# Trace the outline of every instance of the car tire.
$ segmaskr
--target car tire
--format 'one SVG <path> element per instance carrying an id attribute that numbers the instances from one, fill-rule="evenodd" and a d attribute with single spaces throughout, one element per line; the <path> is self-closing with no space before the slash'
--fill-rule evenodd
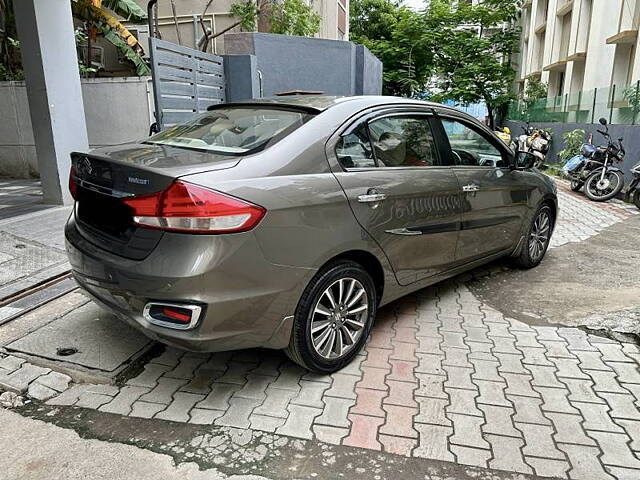
<path id="1" fill-rule="evenodd" d="M 619 171 L 611 170 L 607 174 L 617 178 L 617 183 L 614 189 L 606 195 L 599 195 L 595 192 L 599 191 L 596 186 L 598 183 L 600 175 L 599 171 L 594 173 L 586 180 L 584 190 L 586 195 L 590 200 L 598 202 L 605 202 L 615 197 L 624 187 L 624 175 Z"/>
<path id="2" fill-rule="evenodd" d="M 308 370 L 320 373 L 331 373 L 339 370 L 351 362 L 366 342 L 376 314 L 378 300 L 375 285 L 370 275 L 361 265 L 353 261 L 341 260 L 328 265 L 316 274 L 304 291 L 297 306 L 289 345 L 285 351 L 291 360 Z"/>
<path id="3" fill-rule="evenodd" d="M 517 267 L 525 269 L 533 268 L 540 264 L 546 253 L 550 242 L 554 218 L 551 208 L 547 205 L 542 205 L 537 211 L 527 231 L 525 243 L 519 255 L 514 258 L 513 262 Z M 543 240 L 540 238 L 543 234 L 547 237 Z"/>

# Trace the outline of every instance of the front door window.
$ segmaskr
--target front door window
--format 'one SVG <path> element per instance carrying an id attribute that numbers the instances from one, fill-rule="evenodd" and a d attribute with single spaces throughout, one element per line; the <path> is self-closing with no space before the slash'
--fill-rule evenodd
<path id="1" fill-rule="evenodd" d="M 463 123 L 453 119 L 443 118 L 442 124 L 447 135 L 450 143 L 454 159 L 455 165 L 472 166 L 501 167 L 507 166 L 502 154 L 489 139 L 474 129 Z"/>

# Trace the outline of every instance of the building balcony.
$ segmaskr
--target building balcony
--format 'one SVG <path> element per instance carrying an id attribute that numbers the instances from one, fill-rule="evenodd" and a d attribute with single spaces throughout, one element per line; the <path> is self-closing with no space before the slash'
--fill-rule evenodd
<path id="1" fill-rule="evenodd" d="M 559 2 L 559 6 L 556 11 L 556 15 L 560 17 L 564 16 L 570 12 L 571 12 L 573 8 L 574 0 L 567 0 L 563 2 L 564 3 Z"/>
<path id="2" fill-rule="evenodd" d="M 606 44 L 635 44 L 638 37 L 638 29 L 632 29 L 628 30 L 624 30 L 606 39 Z"/>
<path id="3" fill-rule="evenodd" d="M 567 57 L 567 62 L 576 62 L 585 61 L 586 59 L 586 52 L 577 52 Z"/>
<path id="4" fill-rule="evenodd" d="M 547 22 L 545 21 L 543 22 L 535 28 L 534 32 L 537 34 L 540 34 L 546 32 Z"/>
<path id="5" fill-rule="evenodd" d="M 565 70 L 568 61 L 569 60 L 565 59 L 564 60 L 560 60 L 555 62 L 548 65 L 543 68 L 543 71 L 560 71 Z"/>

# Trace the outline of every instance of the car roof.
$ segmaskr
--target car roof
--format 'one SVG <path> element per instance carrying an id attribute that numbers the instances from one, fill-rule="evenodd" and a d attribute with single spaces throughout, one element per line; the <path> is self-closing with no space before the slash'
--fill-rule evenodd
<path id="1" fill-rule="evenodd" d="M 388 96 L 341 96 L 319 95 L 299 95 L 289 95 L 247 100 L 230 104 L 218 104 L 212 107 L 214 108 L 232 105 L 248 105 L 265 104 L 281 106 L 290 106 L 314 111 L 318 113 L 322 112 L 334 106 L 348 102 L 357 101 L 362 105 L 363 103 L 367 106 L 383 105 L 397 103 L 413 103 L 425 106 L 436 106 L 443 107 L 439 104 L 400 97 Z"/>

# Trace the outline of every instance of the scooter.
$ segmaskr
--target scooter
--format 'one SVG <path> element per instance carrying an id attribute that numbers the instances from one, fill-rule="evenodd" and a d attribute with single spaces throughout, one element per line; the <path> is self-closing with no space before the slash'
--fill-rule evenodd
<path id="1" fill-rule="evenodd" d="M 581 154 L 570 159 L 563 168 L 563 173 L 571 182 L 571 189 L 578 192 L 584 185 L 586 197 L 594 201 L 604 202 L 614 197 L 624 188 L 624 175 L 621 169 L 613 165 L 614 162 L 623 162 L 626 153 L 623 144 L 623 139 L 619 138 L 617 143 L 611 140 L 606 119 L 602 118 L 598 121 L 604 126 L 606 130 L 596 130 L 607 139 L 607 146 L 595 147 L 592 142 L 592 134 L 581 149 Z"/>
<path id="2" fill-rule="evenodd" d="M 500 129 L 493 132 L 507 145 L 510 145 L 512 142 L 510 129 L 508 127 L 504 127 Z"/>
<path id="3" fill-rule="evenodd" d="M 639 162 L 631 168 L 631 172 L 634 178 L 630 184 L 625 195 L 625 201 L 629 202 L 633 201 L 636 207 L 640 209 L 640 162 Z"/>
<path id="4" fill-rule="evenodd" d="M 543 167 L 546 156 L 550 148 L 551 139 L 551 135 L 545 130 L 532 127 L 527 121 L 526 126 L 522 127 L 525 133 L 518 138 L 517 147 L 517 151 L 523 151 L 532 153 L 536 159 L 534 166 L 536 168 Z"/>

